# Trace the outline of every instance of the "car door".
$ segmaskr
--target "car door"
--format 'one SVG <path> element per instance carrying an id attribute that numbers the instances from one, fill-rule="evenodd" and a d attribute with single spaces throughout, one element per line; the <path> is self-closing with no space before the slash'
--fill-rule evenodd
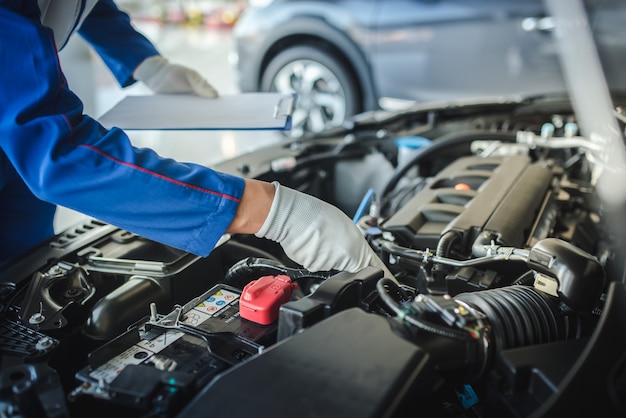
<path id="1" fill-rule="evenodd" d="M 379 96 L 421 101 L 500 95 L 541 93 L 564 90 L 550 18 L 546 18 L 543 0 L 379 0 L 376 28 L 370 56 L 373 80 Z"/>

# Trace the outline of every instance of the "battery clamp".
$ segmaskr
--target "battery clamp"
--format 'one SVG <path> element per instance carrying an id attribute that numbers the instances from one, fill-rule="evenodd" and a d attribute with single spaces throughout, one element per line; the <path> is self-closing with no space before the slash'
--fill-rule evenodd
<path id="1" fill-rule="evenodd" d="M 245 319 L 263 325 L 269 325 L 278 319 L 280 306 L 287 302 L 291 299 L 292 292 L 298 285 L 292 282 L 291 278 L 285 275 L 277 275 L 275 276 L 264 276 L 247 284 L 243 289 L 240 300 L 240 316 Z"/>

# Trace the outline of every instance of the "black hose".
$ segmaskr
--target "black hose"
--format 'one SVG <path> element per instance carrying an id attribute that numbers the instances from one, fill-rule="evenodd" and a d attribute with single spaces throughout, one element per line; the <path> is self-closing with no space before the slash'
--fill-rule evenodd
<path id="1" fill-rule="evenodd" d="M 436 251 L 436 255 L 440 257 L 449 257 L 452 250 L 457 243 L 460 242 L 462 237 L 459 231 L 452 230 L 448 230 L 439 239 Z"/>
<path id="2" fill-rule="evenodd" d="M 516 135 L 513 133 L 497 132 L 478 130 L 470 131 L 456 132 L 442 136 L 434 140 L 429 146 L 418 149 L 412 158 L 405 164 L 397 168 L 391 178 L 387 183 L 380 196 L 385 197 L 390 191 L 394 189 L 398 182 L 405 176 L 409 169 L 416 165 L 418 165 L 426 159 L 432 158 L 436 154 L 448 148 L 459 145 L 467 144 L 477 140 L 495 140 L 507 142 L 516 142 Z"/>
<path id="3" fill-rule="evenodd" d="M 575 331 L 568 325 L 568 319 L 560 313 L 557 303 L 544 294 L 531 287 L 521 285 L 487 290 L 480 292 L 458 294 L 455 299 L 469 304 L 485 314 L 490 324 L 497 351 L 505 349 L 556 341 L 563 340 L 571 337 L 570 331 Z"/>

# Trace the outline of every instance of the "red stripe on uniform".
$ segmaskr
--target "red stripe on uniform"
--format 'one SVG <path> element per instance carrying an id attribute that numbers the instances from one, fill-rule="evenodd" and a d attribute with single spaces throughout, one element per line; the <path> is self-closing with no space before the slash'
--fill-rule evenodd
<path id="1" fill-rule="evenodd" d="M 203 188 L 198 186 L 176 180 L 139 166 L 118 159 L 93 146 L 85 144 L 77 144 L 78 146 L 85 147 L 96 152 L 105 157 L 117 163 L 140 171 L 163 180 L 185 187 L 231 200 L 236 202 L 240 202 L 240 199 L 230 195 Z"/>

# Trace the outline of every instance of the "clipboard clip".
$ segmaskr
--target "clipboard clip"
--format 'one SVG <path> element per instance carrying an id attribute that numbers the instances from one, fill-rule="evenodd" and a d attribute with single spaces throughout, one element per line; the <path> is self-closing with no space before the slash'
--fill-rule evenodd
<path id="1" fill-rule="evenodd" d="M 298 95 L 294 94 L 290 96 L 286 96 L 279 98 L 278 103 L 275 105 L 273 117 L 276 119 L 283 117 L 291 117 L 294 108 L 295 102 L 297 96 Z M 281 111 L 286 105 L 285 111 L 281 113 Z"/>

